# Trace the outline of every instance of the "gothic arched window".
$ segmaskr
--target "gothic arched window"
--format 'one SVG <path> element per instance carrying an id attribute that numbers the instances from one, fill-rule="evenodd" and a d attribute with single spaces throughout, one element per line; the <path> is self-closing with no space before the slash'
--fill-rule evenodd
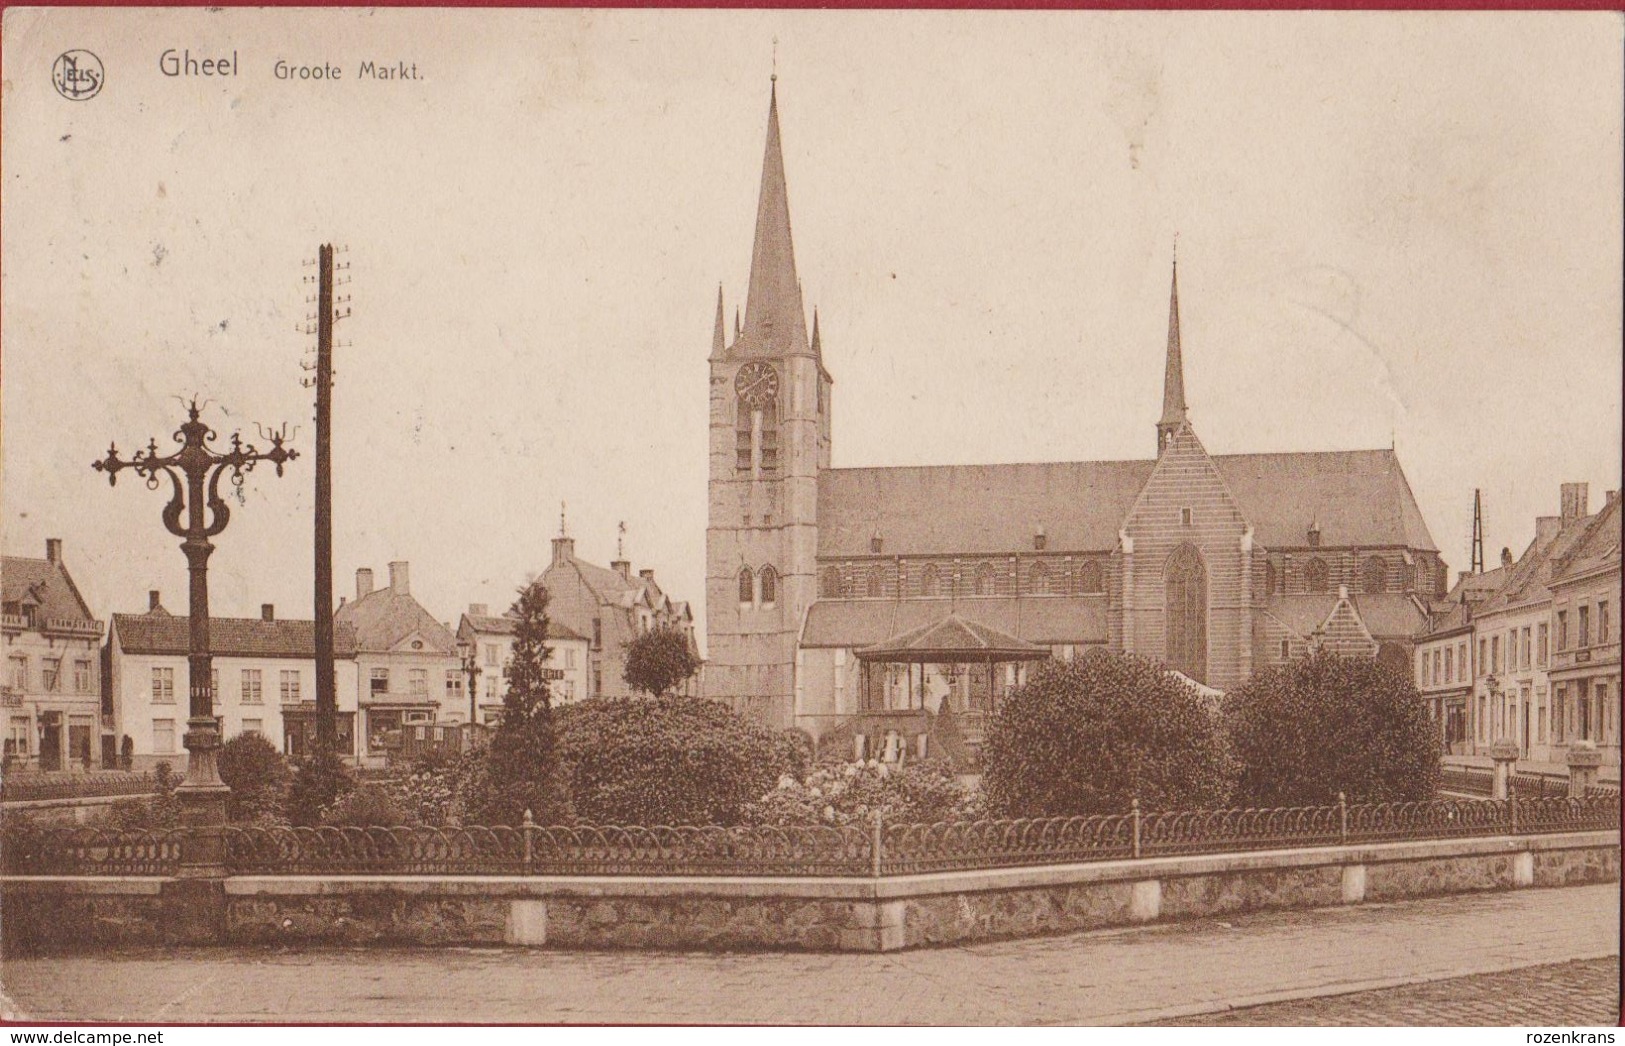
<path id="1" fill-rule="evenodd" d="M 1165 661 L 1174 669 L 1199 682 L 1205 683 L 1207 674 L 1207 581 L 1205 568 L 1200 554 L 1194 546 L 1184 543 L 1170 556 L 1164 567 L 1166 630 Z"/>
<path id="2" fill-rule="evenodd" d="M 749 473 L 752 468 L 752 410 L 745 400 L 741 399 L 736 402 L 736 471 Z"/>
<path id="3" fill-rule="evenodd" d="M 936 564 L 927 564 L 921 574 L 920 591 L 921 596 L 936 596 L 940 594 L 940 573 Z"/>
<path id="4" fill-rule="evenodd" d="M 1363 584 L 1365 593 L 1380 593 L 1385 591 L 1387 587 L 1387 565 L 1381 558 L 1373 556 L 1366 560 L 1363 567 Z"/>
<path id="5" fill-rule="evenodd" d="M 773 606 L 776 602 L 776 593 L 778 582 L 778 576 L 775 569 L 770 564 L 762 567 L 759 575 L 760 603 L 764 606 Z"/>
<path id="6" fill-rule="evenodd" d="M 1030 589 L 1032 593 L 1043 595 L 1050 593 L 1050 580 L 1048 570 L 1043 562 L 1036 562 L 1031 569 L 1030 578 Z"/>
<path id="7" fill-rule="evenodd" d="M 765 474 L 777 473 L 779 466 L 778 420 L 777 397 L 767 401 L 761 411 L 760 460 L 760 471 Z"/>
<path id="8" fill-rule="evenodd" d="M 878 598 L 883 595 L 884 583 L 882 570 L 878 565 L 870 568 L 867 575 L 867 595 L 872 598 Z"/>
<path id="9" fill-rule="evenodd" d="M 738 574 L 738 595 L 739 601 L 743 606 L 755 603 L 754 578 L 750 568 L 744 566 Z"/>
<path id="10" fill-rule="evenodd" d="M 1325 561 L 1317 557 L 1309 560 L 1305 568 L 1306 585 L 1309 592 L 1314 593 L 1323 593 L 1328 591 L 1329 583 L 1328 569 Z"/>
<path id="11" fill-rule="evenodd" d="M 1264 565 L 1264 586 L 1266 595 L 1273 595 L 1277 590 L 1278 585 L 1277 572 L 1273 562 L 1266 561 Z"/>
<path id="12" fill-rule="evenodd" d="M 1103 575 L 1099 564 L 1091 561 L 1083 563 L 1080 568 L 1078 579 L 1078 589 L 1081 593 L 1090 594 L 1098 593 L 1104 591 Z"/>
<path id="13" fill-rule="evenodd" d="M 994 594 L 995 582 L 993 567 L 989 564 L 983 563 L 978 566 L 975 575 L 975 595 L 980 596 L 990 596 Z"/>
<path id="14" fill-rule="evenodd" d="M 822 596 L 826 598 L 839 598 L 841 594 L 841 577 L 839 569 L 834 566 L 829 566 L 822 572 L 821 589 Z"/>

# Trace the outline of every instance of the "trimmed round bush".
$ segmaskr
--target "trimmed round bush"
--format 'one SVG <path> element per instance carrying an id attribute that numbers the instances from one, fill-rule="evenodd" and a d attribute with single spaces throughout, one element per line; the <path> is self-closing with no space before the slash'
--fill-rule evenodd
<path id="1" fill-rule="evenodd" d="M 1226 721 L 1232 749 L 1241 766 L 1236 798 L 1249 805 L 1267 807 L 1336 804 L 1340 790 L 1352 802 L 1416 801 L 1434 797 L 1439 781 L 1441 746 L 1437 729 L 1407 673 L 1370 658 L 1341 657 L 1325 652 L 1258 674 L 1225 698 Z"/>
<path id="2" fill-rule="evenodd" d="M 283 814 L 290 774 L 286 760 L 274 744 L 259 734 L 237 734 L 224 744 L 218 758 L 218 768 L 221 780 L 232 789 L 227 812 L 231 820 L 242 822 L 278 820 Z"/>
<path id="3" fill-rule="evenodd" d="M 1192 686 L 1168 672 L 1161 663 L 1127 654 L 1091 650 L 1080 657 L 1039 663 L 1024 685 L 1011 691 L 989 722 L 983 749 L 983 788 L 990 812 L 1004 817 L 1050 817 L 1126 813 L 1136 797 L 1144 810 L 1190 809 L 1223 806 L 1229 798 L 1236 768 L 1225 747 L 1218 716 Z"/>
<path id="4" fill-rule="evenodd" d="M 610 825 L 731 825 L 739 822 L 744 807 L 773 788 L 781 773 L 781 741 L 774 732 L 746 719 L 719 702 L 683 697 L 646 699 L 590 699 L 556 711 L 558 751 L 574 817 L 580 822 Z"/>

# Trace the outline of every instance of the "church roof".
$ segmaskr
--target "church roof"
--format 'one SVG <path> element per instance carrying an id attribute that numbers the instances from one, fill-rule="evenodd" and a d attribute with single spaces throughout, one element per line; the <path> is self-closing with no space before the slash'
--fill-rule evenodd
<path id="1" fill-rule="evenodd" d="M 839 469 L 821 471 L 818 482 L 819 556 L 856 557 L 871 555 L 871 539 L 879 535 L 886 555 L 928 555 L 1032 552 L 1034 534 L 1042 528 L 1049 551 L 1106 551 L 1116 547 L 1119 529 L 1156 464 L 1153 460 Z M 1305 547 L 1311 523 L 1319 525 L 1323 545 L 1334 547 L 1390 545 L 1435 552 L 1436 548 L 1393 450 L 1213 455 L 1215 466 L 1255 530 L 1255 540 L 1268 548 Z"/>
<path id="2" fill-rule="evenodd" d="M 821 600 L 810 606 L 801 640 L 801 647 L 860 647 L 877 645 L 908 631 L 930 627 L 953 612 L 1029 644 L 1047 645 L 1104 643 L 1107 639 L 1107 612 L 1105 596 L 978 597 L 955 599 L 877 599 Z"/>
<path id="3" fill-rule="evenodd" d="M 1352 594 L 1347 599 L 1368 631 L 1375 637 L 1396 638 L 1413 636 L 1426 626 L 1427 618 L 1414 600 L 1404 593 Z M 1298 636 L 1307 637 L 1315 630 L 1323 627 L 1339 601 L 1337 593 L 1278 595 L 1272 597 L 1264 610 Z"/>

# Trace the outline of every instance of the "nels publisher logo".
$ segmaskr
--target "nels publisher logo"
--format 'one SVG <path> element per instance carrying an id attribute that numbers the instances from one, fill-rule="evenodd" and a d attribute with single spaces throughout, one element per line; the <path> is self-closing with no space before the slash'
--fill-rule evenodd
<path id="1" fill-rule="evenodd" d="M 54 62 L 52 72 L 52 82 L 59 94 L 70 100 L 81 101 L 94 97 L 101 89 L 105 80 L 105 73 L 101 62 L 95 54 L 86 50 L 77 49 L 64 52 Z"/>

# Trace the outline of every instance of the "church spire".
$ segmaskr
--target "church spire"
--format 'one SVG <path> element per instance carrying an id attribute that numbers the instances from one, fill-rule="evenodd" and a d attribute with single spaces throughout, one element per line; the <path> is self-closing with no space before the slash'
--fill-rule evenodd
<path id="1" fill-rule="evenodd" d="M 777 109 L 775 75 L 770 94 L 770 106 L 751 269 L 742 337 L 735 347 L 739 355 L 779 356 L 810 351 L 801 293 L 793 253 L 788 202 Z"/>
<path id="2" fill-rule="evenodd" d="M 725 319 L 722 287 L 719 282 L 713 337 L 712 358 L 720 358 L 725 350 Z"/>
<path id="3" fill-rule="evenodd" d="M 1158 457 L 1165 450 L 1173 435 L 1186 420 L 1187 412 L 1184 389 L 1177 283 L 1177 253 L 1174 258 L 1170 297 L 1164 396 L 1161 416 L 1157 425 L 1158 439 Z"/>

